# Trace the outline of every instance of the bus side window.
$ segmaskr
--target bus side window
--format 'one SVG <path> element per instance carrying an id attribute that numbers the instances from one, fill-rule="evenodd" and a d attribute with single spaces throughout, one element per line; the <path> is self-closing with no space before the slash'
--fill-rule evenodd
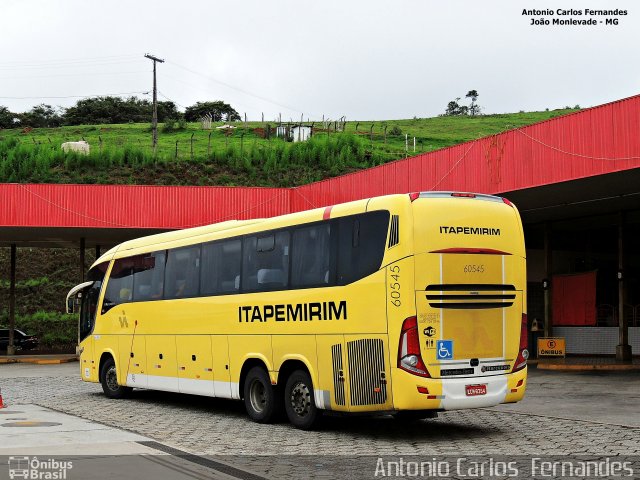
<path id="1" fill-rule="evenodd" d="M 196 245 L 183 248 L 172 249 L 168 251 L 167 260 L 165 270 L 165 278 L 164 299 L 170 299 L 181 298 L 197 296 L 199 292 L 200 270 L 200 245 Z"/>
<path id="2" fill-rule="evenodd" d="M 230 239 L 232 240 L 219 241 L 203 245 L 202 250 L 201 281 L 201 295 L 206 296 L 219 294 L 238 293 L 240 286 L 241 260 L 241 239 Z"/>
<path id="3" fill-rule="evenodd" d="M 309 226 L 295 229 L 292 238 L 292 247 L 291 288 L 305 288 L 327 286 L 330 281 L 330 253 L 331 249 L 330 240 L 331 227 L 329 222 L 323 222 Z"/>
<path id="4" fill-rule="evenodd" d="M 133 292 L 133 300 L 138 301 L 157 300 L 162 299 L 163 291 L 165 260 L 165 252 L 161 251 L 134 257 Z"/>
<path id="5" fill-rule="evenodd" d="M 244 239 L 242 286 L 244 291 L 263 291 L 283 289 L 288 286 L 289 260 L 289 247 L 290 235 L 289 231 L 283 230 L 275 232 L 265 232 L 255 236 L 249 236 Z"/>
<path id="6" fill-rule="evenodd" d="M 110 309 L 120 304 L 132 301 L 133 285 L 133 260 L 130 258 L 124 258 L 115 260 L 109 277 L 103 302 L 102 313 L 104 314 Z"/>
<path id="7" fill-rule="evenodd" d="M 338 285 L 345 285 L 370 275 L 379 269 L 384 255 L 386 239 L 390 216 L 387 210 L 369 212 L 337 219 L 338 231 Z"/>

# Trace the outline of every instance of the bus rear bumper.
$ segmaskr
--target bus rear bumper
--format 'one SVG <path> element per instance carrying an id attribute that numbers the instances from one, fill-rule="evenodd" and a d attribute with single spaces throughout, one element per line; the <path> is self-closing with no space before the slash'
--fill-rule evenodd
<path id="1" fill-rule="evenodd" d="M 448 410 L 489 407 L 504 403 L 511 403 L 519 401 L 524 397 L 526 388 L 527 368 L 517 372 L 504 375 L 478 377 L 433 379 L 418 377 L 394 368 L 395 377 L 393 385 L 394 393 L 393 397 L 395 410 L 427 410 L 431 409 Z M 486 391 L 482 394 L 470 395 L 466 392 L 470 386 L 478 387 L 476 391 Z"/>

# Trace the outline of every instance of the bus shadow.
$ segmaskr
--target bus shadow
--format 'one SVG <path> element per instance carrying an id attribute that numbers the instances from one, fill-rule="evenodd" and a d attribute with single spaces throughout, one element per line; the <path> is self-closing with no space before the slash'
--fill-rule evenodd
<path id="1" fill-rule="evenodd" d="M 180 393 L 166 392 L 150 390 L 141 390 L 135 389 L 129 399 L 133 401 L 178 408 L 183 408 L 204 413 L 218 413 L 228 415 L 246 416 L 243 402 L 232 400 Z"/>
<path id="2" fill-rule="evenodd" d="M 398 440 L 423 440 L 436 439 L 440 440 L 444 438 L 451 440 L 479 438 L 486 438 L 488 434 L 498 433 L 495 428 L 484 426 L 472 425 L 458 421 L 445 415 L 441 415 L 438 419 L 432 419 L 405 421 L 398 421 L 389 415 L 385 416 L 357 417 L 325 415 L 321 425 L 321 430 L 337 433 L 356 434 L 361 437 L 367 436 L 373 439 Z"/>
<path id="3" fill-rule="evenodd" d="M 419 440 L 423 441 L 448 439 L 449 440 L 484 438 L 491 435 L 501 435 L 501 429 L 495 425 L 470 424 L 467 420 L 442 412 L 437 419 L 399 421 L 388 415 L 374 416 L 324 415 L 319 424 L 317 431 L 384 440 Z M 239 401 L 175 393 L 146 390 L 135 390 L 128 401 L 150 405 L 155 405 L 216 416 L 223 416 L 245 424 L 249 423 L 258 428 L 272 429 L 272 425 L 263 425 L 252 423 L 246 413 L 243 402 Z M 281 427 L 288 427 L 288 421 L 284 418 L 275 423 Z"/>

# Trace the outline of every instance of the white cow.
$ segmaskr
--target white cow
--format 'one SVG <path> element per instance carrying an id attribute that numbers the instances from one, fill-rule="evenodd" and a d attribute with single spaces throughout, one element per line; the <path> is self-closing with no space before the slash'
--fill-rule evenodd
<path id="1" fill-rule="evenodd" d="M 75 142 L 66 142 L 61 145 L 62 150 L 65 152 L 73 151 L 85 154 L 87 156 L 90 152 L 90 145 L 86 141 L 82 140 Z"/>

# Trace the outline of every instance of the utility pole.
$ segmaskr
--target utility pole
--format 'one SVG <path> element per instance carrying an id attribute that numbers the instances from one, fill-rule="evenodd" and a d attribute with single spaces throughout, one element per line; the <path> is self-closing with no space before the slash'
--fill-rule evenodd
<path id="1" fill-rule="evenodd" d="M 153 61 L 153 102 L 152 125 L 152 144 L 154 156 L 156 152 L 158 138 L 157 131 L 157 92 L 156 69 L 156 62 L 164 63 L 164 60 L 149 54 L 145 54 L 144 56 L 149 59 Z"/>

